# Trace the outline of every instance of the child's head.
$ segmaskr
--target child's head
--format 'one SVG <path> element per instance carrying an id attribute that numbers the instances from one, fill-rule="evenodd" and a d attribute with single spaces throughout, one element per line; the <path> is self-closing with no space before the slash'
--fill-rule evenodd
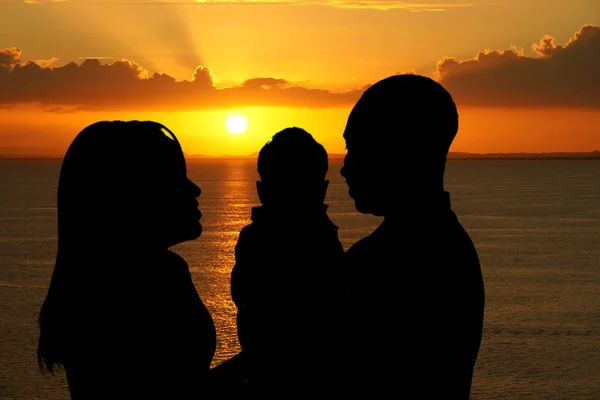
<path id="1" fill-rule="evenodd" d="M 328 156 L 325 148 L 314 139 L 311 134 L 300 128 L 292 127 L 276 133 L 271 140 L 264 145 L 258 156 L 258 171 L 261 180 L 257 182 L 258 193 L 262 204 L 276 207 L 299 206 L 305 207 L 323 203 L 329 181 L 325 180 L 328 169 Z"/>

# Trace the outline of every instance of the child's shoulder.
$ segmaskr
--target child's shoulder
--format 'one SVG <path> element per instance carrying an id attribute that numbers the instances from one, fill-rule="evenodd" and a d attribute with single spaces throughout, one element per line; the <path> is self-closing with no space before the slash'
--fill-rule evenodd
<path id="1" fill-rule="evenodd" d="M 239 235 L 239 239 L 237 240 L 243 240 L 249 237 L 256 235 L 257 228 L 255 223 L 253 222 L 251 223 L 246 225 L 240 230 Z"/>

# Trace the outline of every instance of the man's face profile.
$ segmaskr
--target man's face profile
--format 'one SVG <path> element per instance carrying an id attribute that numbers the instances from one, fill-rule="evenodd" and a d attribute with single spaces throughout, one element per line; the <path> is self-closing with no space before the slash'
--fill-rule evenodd
<path id="1" fill-rule="evenodd" d="M 377 139 L 378 135 L 373 132 L 374 127 L 370 125 L 364 115 L 359 115 L 354 108 L 349 118 L 343 135 L 346 143 L 347 154 L 344 159 L 344 164 L 341 170 L 341 174 L 345 178 L 349 188 L 349 194 L 355 202 L 356 209 L 362 213 L 383 216 L 383 195 L 385 182 L 380 182 L 386 174 L 382 167 L 382 157 L 383 151 L 378 151 Z"/>

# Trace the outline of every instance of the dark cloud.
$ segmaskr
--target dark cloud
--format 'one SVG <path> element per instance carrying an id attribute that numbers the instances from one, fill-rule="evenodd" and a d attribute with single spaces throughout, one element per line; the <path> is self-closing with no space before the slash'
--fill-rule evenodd
<path id="1" fill-rule="evenodd" d="M 226 107 L 255 106 L 287 106 L 313 108 L 322 108 L 354 104 L 363 90 L 340 93 L 301 87 L 279 78 L 253 78 L 236 87 L 224 88 L 215 87 L 212 73 L 209 68 L 202 66 L 196 67 L 191 80 L 178 81 L 166 73 L 151 74 L 136 62 L 121 59 L 105 65 L 96 59 L 86 59 L 80 65 L 74 62 L 55 68 L 43 67 L 33 60 L 23 64 L 15 63 L 21 53 L 8 49 L 1 52 L 11 62 L 0 66 L 0 104 L 9 104 L 33 102 L 49 106 L 47 110 L 71 110 L 75 108 L 93 110 L 163 110 L 200 109 L 216 109 Z M 52 108 L 59 105 L 64 108 Z"/>
<path id="2" fill-rule="evenodd" d="M 78 110 L 161 110 L 214 109 L 249 106 L 281 106 L 310 108 L 351 107 L 367 87 L 340 93 L 322 89 L 308 88 L 281 78 L 263 77 L 249 79 L 238 86 L 223 88 L 215 87 L 212 71 L 204 66 L 197 66 L 190 80 L 179 81 L 165 73 L 150 73 L 135 61 L 119 60 L 105 64 L 96 59 L 87 59 L 79 64 L 73 62 L 59 67 L 42 66 L 40 61 L 20 62 L 22 51 L 14 46 L 0 51 L 0 106 L 4 108 L 12 104 L 32 102 L 42 104 L 48 111 L 63 112 Z M 568 107 L 600 109 L 600 26 L 585 25 L 564 46 L 557 44 L 553 37 L 544 37 L 532 47 L 535 54 L 528 57 L 522 50 L 487 51 L 480 53 L 473 59 L 464 61 L 448 58 L 439 61 L 437 67 L 438 79 L 451 93 L 459 105 L 515 107 Z"/>
<path id="3" fill-rule="evenodd" d="M 286 80 L 278 78 L 272 78 L 266 77 L 268 78 L 255 78 L 249 79 L 244 82 L 242 86 L 246 88 L 261 88 L 265 89 L 276 88 L 280 88 L 285 86 L 290 83 Z"/>
<path id="4" fill-rule="evenodd" d="M 480 53 L 472 60 L 460 61 L 453 58 L 445 58 L 439 61 L 437 67 L 438 79 L 452 94 L 457 103 L 482 106 L 547 107 L 557 107 L 600 108 L 600 26 L 585 25 L 563 46 L 556 44 L 554 37 L 546 36 L 532 46 L 535 56 L 524 55 L 522 51 L 515 49 L 500 51 L 488 51 Z"/>
<path id="5" fill-rule="evenodd" d="M 0 50 L 0 67 L 10 67 L 15 65 L 20 62 L 20 57 L 22 53 L 21 49 L 16 47 L 13 47 Z"/>

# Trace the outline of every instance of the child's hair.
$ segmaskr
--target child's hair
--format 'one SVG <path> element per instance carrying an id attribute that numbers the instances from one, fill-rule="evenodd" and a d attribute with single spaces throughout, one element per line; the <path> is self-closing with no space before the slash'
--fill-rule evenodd
<path id="1" fill-rule="evenodd" d="M 312 135 L 303 129 L 296 127 L 289 127 L 275 134 L 270 141 L 263 146 L 258 155 L 258 172 L 262 181 L 269 182 L 289 182 L 325 180 L 328 169 L 328 156 L 324 147 L 314 139 Z"/>

